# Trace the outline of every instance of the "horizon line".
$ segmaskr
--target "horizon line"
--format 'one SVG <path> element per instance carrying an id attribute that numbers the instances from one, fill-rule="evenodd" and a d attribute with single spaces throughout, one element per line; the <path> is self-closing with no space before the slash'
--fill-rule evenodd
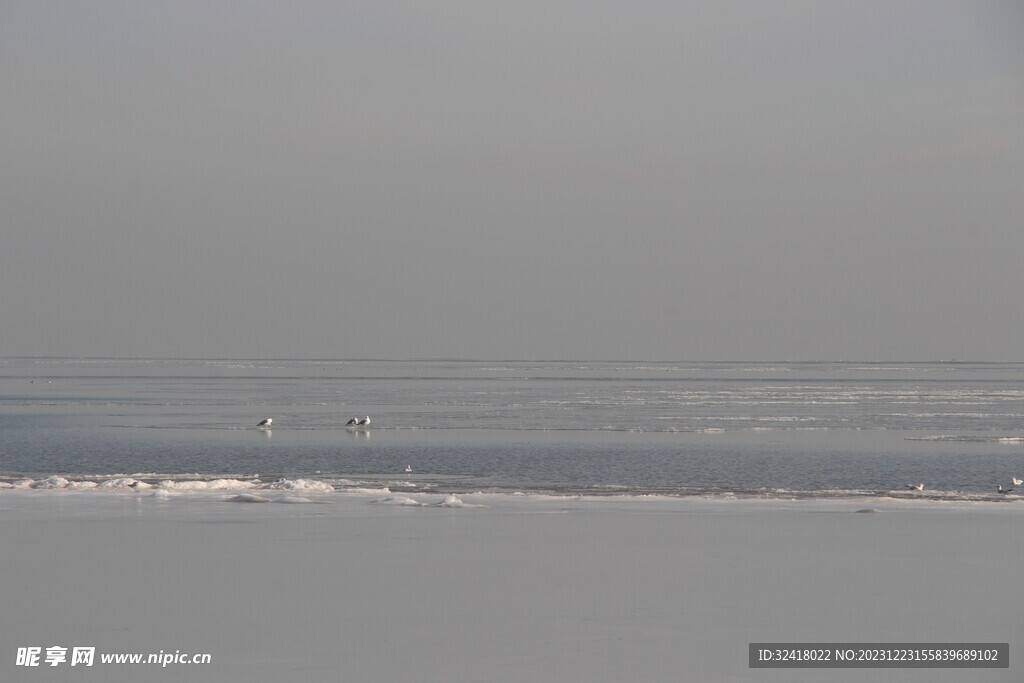
<path id="1" fill-rule="evenodd" d="M 322 362 L 505 362 L 514 363 L 529 362 L 546 363 L 569 362 L 630 363 L 799 363 L 803 364 L 820 363 L 854 363 L 877 364 L 889 363 L 926 364 L 934 363 L 963 364 L 1019 363 L 1024 360 L 968 360 L 955 358 L 937 359 L 892 359 L 872 360 L 852 358 L 848 359 L 829 359 L 825 358 L 809 359 L 710 359 L 596 358 L 506 358 L 428 356 L 416 357 L 325 357 L 238 356 L 163 356 L 131 355 L 109 356 L 71 355 L 37 355 L 15 354 L 11 355 L 0 355 L 0 359 L 128 361 L 139 360 L 214 361 L 281 361 Z"/>

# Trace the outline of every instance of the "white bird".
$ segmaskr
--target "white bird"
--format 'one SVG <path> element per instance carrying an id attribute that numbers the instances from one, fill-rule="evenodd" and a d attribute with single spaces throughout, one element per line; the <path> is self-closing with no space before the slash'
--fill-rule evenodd
<path id="1" fill-rule="evenodd" d="M 407 465 L 405 469 L 405 472 L 409 473 L 413 471 L 411 465 Z"/>
<path id="2" fill-rule="evenodd" d="M 923 483 L 918 484 L 904 484 L 908 490 L 912 490 L 923 491 L 924 487 Z"/>
<path id="3" fill-rule="evenodd" d="M 1018 479 L 1015 477 L 1011 477 L 1012 484 L 1015 486 L 1019 486 L 1023 484 L 1024 484 L 1024 480 Z"/>
<path id="4" fill-rule="evenodd" d="M 346 426 L 355 426 L 359 424 L 359 419 L 357 418 L 351 418 L 346 424 Z"/>
<path id="5" fill-rule="evenodd" d="M 1001 484 L 997 486 L 997 491 L 1000 493 L 1005 495 L 1008 494 L 1014 490 L 1013 488 L 1004 489 Z"/>
<path id="6" fill-rule="evenodd" d="M 367 416 L 362 419 L 363 420 L 359 420 L 357 424 L 360 426 L 368 426 L 371 422 L 371 420 L 369 416 Z"/>
<path id="7" fill-rule="evenodd" d="M 257 426 L 260 427 L 270 427 L 273 421 L 273 418 L 267 418 L 259 422 Z"/>

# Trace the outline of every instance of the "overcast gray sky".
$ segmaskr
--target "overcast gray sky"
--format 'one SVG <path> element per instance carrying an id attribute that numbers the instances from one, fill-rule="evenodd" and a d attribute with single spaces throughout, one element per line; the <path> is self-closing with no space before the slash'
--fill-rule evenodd
<path id="1" fill-rule="evenodd" d="M 389 1 L 176 0 L 172 2 L 0 0 L 0 355 L 255 357 L 419 357 L 531 359 L 1024 359 L 1024 5 L 1014 0 L 697 0 Z"/>

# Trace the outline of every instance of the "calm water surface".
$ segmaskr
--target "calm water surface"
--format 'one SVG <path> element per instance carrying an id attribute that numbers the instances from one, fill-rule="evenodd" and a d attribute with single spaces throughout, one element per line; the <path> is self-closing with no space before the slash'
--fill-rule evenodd
<path id="1" fill-rule="evenodd" d="M 239 360 L 0 358 L 0 480 L 62 476 L 74 480 L 126 474 L 149 480 L 196 477 L 313 478 L 344 486 L 382 485 L 444 491 L 497 490 L 709 494 L 830 496 L 880 492 L 961 498 L 1000 498 L 994 488 L 1024 474 L 1024 363 L 748 363 L 551 361 Z M 346 429 L 349 417 L 372 416 L 369 429 Z M 901 493 L 909 482 L 926 484 L 926 494 Z M 273 430 L 256 430 L 257 421 L 273 416 Z"/>

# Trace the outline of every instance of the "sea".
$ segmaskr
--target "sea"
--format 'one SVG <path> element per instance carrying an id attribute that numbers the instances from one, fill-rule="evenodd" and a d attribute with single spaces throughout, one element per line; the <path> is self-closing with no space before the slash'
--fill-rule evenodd
<path id="1" fill-rule="evenodd" d="M 224 359 L 0 357 L 0 488 L 303 488 L 327 491 L 363 489 L 449 493 L 494 492 L 597 496 L 631 495 L 802 498 L 858 496 L 1015 502 L 1024 490 L 998 493 L 1024 474 L 1024 362 L 771 362 L 281 359 Z M 345 426 L 352 417 L 372 420 L 364 427 Z M 264 418 L 273 418 L 271 429 L 256 426 Z"/>

